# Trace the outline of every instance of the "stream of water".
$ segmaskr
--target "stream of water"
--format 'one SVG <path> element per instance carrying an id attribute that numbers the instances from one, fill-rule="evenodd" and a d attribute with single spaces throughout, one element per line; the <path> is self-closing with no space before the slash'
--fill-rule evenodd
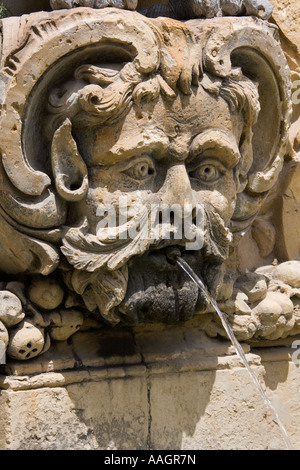
<path id="1" fill-rule="evenodd" d="M 211 303 L 219 317 L 224 328 L 238 356 L 247 370 L 267 408 L 271 411 L 275 421 L 281 430 L 287 449 L 292 451 L 292 445 L 286 430 L 279 417 L 277 412 L 266 395 L 256 375 L 249 365 L 242 347 L 236 338 L 226 314 L 220 310 L 216 301 L 210 294 L 207 288 L 203 282 L 194 272 L 191 268 L 180 256 L 176 256 L 175 260 L 178 264 L 204 293 L 208 302 Z"/>

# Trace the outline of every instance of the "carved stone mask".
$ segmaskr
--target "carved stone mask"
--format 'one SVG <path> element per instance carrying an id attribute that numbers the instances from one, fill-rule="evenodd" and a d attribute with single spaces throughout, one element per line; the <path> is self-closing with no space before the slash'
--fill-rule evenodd
<path id="1" fill-rule="evenodd" d="M 111 10 L 82 12 L 72 18 L 82 30 L 75 35 L 65 18 L 65 35 L 58 34 L 57 30 L 41 25 L 43 40 L 36 31 L 31 31 L 32 55 L 41 55 L 40 40 L 54 48 L 54 57 L 38 73 L 36 87 L 25 89 L 29 57 L 17 56 L 18 81 L 7 88 L 7 120 L 2 123 L 15 133 L 15 145 L 1 142 L 3 166 L 1 176 L 4 189 L 0 196 L 1 211 L 7 239 L 11 230 L 17 235 L 18 247 L 13 255 L 7 256 L 4 242 L 0 256 L 6 271 L 13 273 L 23 272 L 48 274 L 55 270 L 61 275 L 68 289 L 76 293 L 90 313 L 110 324 L 145 322 L 173 322 L 185 320 L 205 307 L 205 302 L 194 285 L 176 267 L 168 262 L 165 253 L 166 246 L 178 245 L 183 257 L 201 275 L 215 296 L 222 283 L 223 267 L 230 247 L 252 222 L 264 197 L 275 182 L 281 168 L 290 112 L 288 79 L 280 71 L 287 67 L 272 27 L 260 20 L 228 18 L 182 23 L 168 19 L 147 19 L 134 12 Z M 13 111 L 15 96 L 20 86 L 25 93 L 24 107 Z M 22 129 L 21 117 L 32 124 Z"/>

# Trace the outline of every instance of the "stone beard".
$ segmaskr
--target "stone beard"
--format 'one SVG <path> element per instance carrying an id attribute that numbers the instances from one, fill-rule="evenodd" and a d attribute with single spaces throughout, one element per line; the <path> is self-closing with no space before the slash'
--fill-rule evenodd
<path id="1" fill-rule="evenodd" d="M 230 223 L 235 210 L 237 195 L 245 188 L 245 174 L 252 162 L 251 147 L 251 127 L 255 122 L 259 107 L 256 87 L 239 72 L 235 71 L 235 79 L 217 80 L 206 74 L 195 83 L 188 94 L 171 90 L 160 75 L 150 77 L 138 75 L 131 65 L 106 64 L 100 67 L 88 65 L 79 67 L 74 74 L 75 79 L 54 90 L 50 98 L 50 108 L 55 116 L 49 122 L 56 128 L 51 145 L 52 159 L 58 192 L 71 200 L 76 192 L 85 196 L 71 202 L 61 248 L 69 263 L 65 276 L 66 284 L 82 297 L 86 308 L 94 315 L 109 323 L 165 322 L 170 323 L 187 320 L 207 306 L 199 290 L 180 268 L 167 262 L 165 247 L 176 245 L 181 247 L 182 256 L 205 281 L 214 296 L 222 284 L 223 266 L 231 240 Z M 152 237 L 142 236 L 144 227 L 149 223 L 149 206 L 183 208 L 166 222 L 158 221 L 159 235 Z M 98 230 L 108 207 L 114 208 L 117 215 L 120 211 L 119 202 L 125 195 L 129 220 L 119 226 L 116 219 L 110 227 Z M 191 237 L 197 235 L 202 242 L 198 249 L 188 249 L 190 240 L 184 232 L 178 238 L 178 215 Z M 68 186 L 60 176 L 64 165 L 69 168 Z M 120 235 L 127 228 L 135 229 L 134 236 L 124 238 Z M 202 207 L 201 227 L 197 226 L 196 207 Z M 110 237 L 112 227 L 118 235 L 114 240 Z M 66 163 L 67 153 L 72 154 L 72 163 Z M 74 101 L 74 89 L 78 98 Z"/>

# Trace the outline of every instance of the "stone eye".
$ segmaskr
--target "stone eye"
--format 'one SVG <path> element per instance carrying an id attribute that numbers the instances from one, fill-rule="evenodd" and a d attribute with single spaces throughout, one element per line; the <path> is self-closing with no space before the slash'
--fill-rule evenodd
<path id="1" fill-rule="evenodd" d="M 194 170 L 189 172 L 190 177 L 195 178 L 203 182 L 210 183 L 214 182 L 218 180 L 222 174 L 222 173 L 218 167 L 214 164 L 210 163 L 203 163 L 195 169 Z"/>
<path id="2" fill-rule="evenodd" d="M 154 169 L 153 165 L 151 161 L 144 160 L 133 163 L 130 167 L 123 171 L 125 174 L 136 180 L 142 180 L 146 179 L 152 175 L 154 174 Z"/>

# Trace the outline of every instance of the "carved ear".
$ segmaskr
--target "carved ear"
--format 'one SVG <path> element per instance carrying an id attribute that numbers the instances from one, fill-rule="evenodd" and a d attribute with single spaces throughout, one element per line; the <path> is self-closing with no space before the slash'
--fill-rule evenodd
<path id="1" fill-rule="evenodd" d="M 244 190 L 239 194 L 233 221 L 233 231 L 243 230 L 250 225 L 267 193 L 275 183 L 282 168 L 286 148 L 291 112 L 290 74 L 286 60 L 277 37 L 278 33 L 276 26 L 255 18 L 228 18 L 207 19 L 201 27 L 201 33 L 204 44 L 204 68 L 208 72 L 223 79 L 233 76 L 234 71 L 240 69 L 244 75 L 257 85 L 258 89 L 260 110 L 256 124 L 247 131 L 247 142 L 243 143 L 240 150 L 243 158 L 243 152 L 247 152 L 251 166 L 243 169 L 247 179 Z"/>
<path id="2" fill-rule="evenodd" d="M 83 160 L 78 151 L 76 143 L 71 133 L 72 125 L 68 118 L 64 122 L 56 131 L 53 138 L 51 150 L 51 157 L 52 167 L 56 188 L 60 196 L 67 201 L 80 201 L 85 195 L 88 188 L 88 179 L 87 168 Z"/>

